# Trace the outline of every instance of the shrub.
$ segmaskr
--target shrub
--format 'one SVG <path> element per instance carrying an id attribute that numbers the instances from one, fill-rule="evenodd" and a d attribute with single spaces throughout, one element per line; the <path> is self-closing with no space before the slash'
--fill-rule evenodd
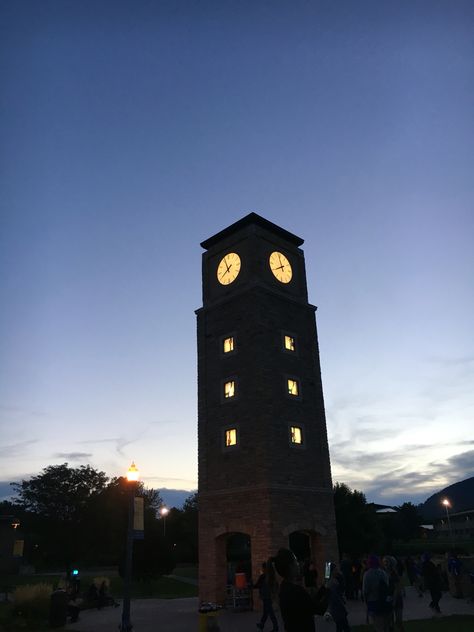
<path id="1" fill-rule="evenodd" d="M 15 589 L 13 598 L 14 602 L 13 607 L 15 614 L 24 617 L 25 619 L 36 618 L 48 618 L 49 608 L 51 595 L 53 591 L 53 586 L 46 583 L 37 583 L 39 584 L 19 586 Z"/>

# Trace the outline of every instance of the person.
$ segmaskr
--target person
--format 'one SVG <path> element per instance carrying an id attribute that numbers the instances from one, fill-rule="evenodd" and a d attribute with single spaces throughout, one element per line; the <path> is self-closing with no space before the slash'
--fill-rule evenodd
<path id="1" fill-rule="evenodd" d="M 298 576 L 299 570 L 298 563 L 294 554 L 288 549 L 281 548 L 274 559 L 274 567 L 283 580 L 280 585 L 279 596 L 280 608 L 286 632 L 315 632 L 314 615 L 316 611 L 315 604 L 306 590 L 301 586 L 295 583 Z"/>
<path id="2" fill-rule="evenodd" d="M 344 580 L 345 591 L 345 595 L 347 599 L 353 599 L 354 597 L 352 566 L 351 560 L 350 560 L 348 555 L 344 554 L 340 564 L 340 569 L 342 576 Z"/>
<path id="3" fill-rule="evenodd" d="M 381 569 L 379 559 L 376 555 L 369 555 L 367 562 L 368 568 L 364 574 L 362 586 L 363 596 L 367 606 L 367 618 L 377 632 L 384 632 L 387 613 L 388 577 L 384 570 Z"/>
<path id="4" fill-rule="evenodd" d="M 429 606 L 436 614 L 440 614 L 441 612 L 439 604 L 442 594 L 441 587 L 441 578 L 438 569 L 431 560 L 431 557 L 429 553 L 424 553 L 422 557 L 422 573 L 426 589 L 430 591 L 431 601 Z"/>
<path id="5" fill-rule="evenodd" d="M 119 604 L 115 600 L 110 594 L 108 590 L 108 584 L 106 580 L 103 580 L 99 588 L 98 593 L 98 607 L 99 609 L 106 606 L 111 605 L 118 608 Z"/>
<path id="6" fill-rule="evenodd" d="M 316 594 L 317 588 L 318 573 L 314 561 L 309 558 L 305 563 L 303 573 L 304 586 L 312 597 Z"/>
<path id="7" fill-rule="evenodd" d="M 386 629 L 390 632 L 395 629 L 401 632 L 403 632 L 403 589 L 401 579 L 397 569 L 397 561 L 394 557 L 388 556 L 383 557 L 383 565 L 388 577 L 389 582 L 388 587 L 388 596 L 393 608 L 387 609 L 386 618 Z"/>
<path id="8" fill-rule="evenodd" d="M 355 558 L 352 563 L 352 580 L 353 594 L 353 598 L 357 600 L 362 596 L 361 584 L 362 570 L 362 565 L 361 561 L 357 558 Z"/>
<path id="9" fill-rule="evenodd" d="M 414 575 L 413 584 L 417 592 L 418 597 L 422 599 L 424 592 L 425 588 L 423 579 L 422 568 L 422 561 L 419 555 L 413 562 L 413 577 Z"/>
<path id="10" fill-rule="evenodd" d="M 416 571 L 416 563 L 411 556 L 408 556 L 405 561 L 405 566 L 409 583 L 413 586 L 415 582 L 417 574 Z"/>
<path id="11" fill-rule="evenodd" d="M 67 591 L 67 614 L 70 618 L 71 623 L 77 622 L 79 619 L 80 606 L 80 602 L 73 586 L 68 584 Z"/>
<path id="12" fill-rule="evenodd" d="M 268 617 L 269 617 L 272 623 L 273 627 L 271 632 L 277 632 L 279 627 L 278 622 L 273 607 L 273 601 L 277 593 L 277 584 L 271 560 L 268 562 L 262 562 L 262 571 L 257 581 L 253 587 L 259 591 L 259 595 L 263 604 L 263 610 L 260 622 L 256 623 L 258 629 L 263 630 Z"/>
<path id="13" fill-rule="evenodd" d="M 97 587 L 94 581 L 89 585 L 86 596 L 87 604 L 90 606 L 99 608 L 99 592 Z"/>
<path id="14" fill-rule="evenodd" d="M 332 618 L 336 626 L 336 632 L 350 632 L 350 628 L 347 617 L 348 612 L 347 612 L 343 595 L 344 591 L 343 584 L 337 570 L 337 565 L 331 562 L 330 569 L 330 575 L 327 586 L 329 593 L 329 598 L 328 611 Z"/>
<path id="15" fill-rule="evenodd" d="M 449 583 L 452 587 L 453 596 L 458 599 L 463 598 L 462 585 L 462 564 L 455 552 L 452 552 L 448 559 L 448 572 L 451 579 Z"/>

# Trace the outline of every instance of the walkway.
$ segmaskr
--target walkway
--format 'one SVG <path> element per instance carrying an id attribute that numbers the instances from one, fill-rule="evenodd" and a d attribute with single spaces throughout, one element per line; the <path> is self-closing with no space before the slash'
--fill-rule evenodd
<path id="1" fill-rule="evenodd" d="M 198 628 L 198 619 L 197 614 L 198 598 L 187 598 L 185 599 L 147 599 L 133 600 L 131 608 L 134 632 L 195 632 Z M 90 610 L 81 613 L 81 620 L 74 624 L 70 624 L 65 628 L 79 632 L 116 632 L 121 619 L 121 608 L 107 608 L 100 611 Z M 219 624 L 222 632 L 243 632 L 247 630 L 256 630 L 255 624 L 260 616 L 257 612 L 234 613 L 229 611 L 222 611 L 219 616 Z M 410 620 L 428 618 L 433 615 L 428 607 L 429 598 L 427 594 L 419 599 L 413 588 L 408 587 L 405 605 L 405 619 Z M 444 615 L 459 614 L 474 614 L 474 604 L 464 599 L 455 599 L 448 594 L 444 594 L 440 604 Z M 350 625 L 365 624 L 365 607 L 363 603 L 351 601 L 348 604 Z M 317 632 L 334 632 L 334 623 L 325 621 L 322 617 L 317 617 Z"/>

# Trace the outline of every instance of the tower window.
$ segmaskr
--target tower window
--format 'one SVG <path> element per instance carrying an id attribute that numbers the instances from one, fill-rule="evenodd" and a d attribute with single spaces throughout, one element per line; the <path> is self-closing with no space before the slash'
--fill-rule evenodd
<path id="1" fill-rule="evenodd" d="M 222 346 L 222 350 L 224 354 L 230 353 L 234 351 L 235 347 L 234 336 L 230 336 L 228 337 L 223 338 Z"/>
<path id="2" fill-rule="evenodd" d="M 235 428 L 230 428 L 225 431 L 225 447 L 229 447 L 236 446 L 237 444 L 237 429 Z"/>
<path id="3" fill-rule="evenodd" d="M 294 378 L 288 378 L 287 381 L 287 389 L 288 395 L 292 396 L 293 397 L 299 397 L 300 395 L 300 390 L 301 392 L 300 385 L 299 380 L 298 380 Z"/>
<path id="4" fill-rule="evenodd" d="M 289 335 L 285 334 L 284 337 L 284 349 L 291 352 L 295 352 L 296 350 L 296 340 L 294 336 Z"/>
<path id="5" fill-rule="evenodd" d="M 298 426 L 290 426 L 290 442 L 293 444 L 298 445 L 302 445 L 303 443 L 303 437 L 302 428 Z"/>
<path id="6" fill-rule="evenodd" d="M 224 398 L 227 399 L 233 398 L 235 395 L 236 387 L 236 383 L 233 379 L 224 383 Z"/>

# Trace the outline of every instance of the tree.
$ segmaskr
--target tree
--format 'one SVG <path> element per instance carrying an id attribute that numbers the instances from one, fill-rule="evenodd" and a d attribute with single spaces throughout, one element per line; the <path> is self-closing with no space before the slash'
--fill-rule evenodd
<path id="1" fill-rule="evenodd" d="M 69 467 L 67 463 L 59 465 L 54 465 L 44 468 L 42 473 L 27 480 L 13 484 L 19 499 L 16 503 L 23 509 L 49 519 L 58 519 L 64 522 L 78 521 L 84 508 L 91 499 L 105 489 L 108 479 L 104 472 L 96 470 L 89 465 L 76 468 Z"/>
<path id="2" fill-rule="evenodd" d="M 336 483 L 334 487 L 334 499 L 338 539 L 340 554 L 344 553 L 356 555 L 374 550 L 379 546 L 381 536 L 376 519 L 375 511 L 367 505 L 366 497 L 363 493 L 356 490 L 352 490 L 345 484 Z"/>
<path id="3" fill-rule="evenodd" d="M 420 537 L 419 536 L 419 528 L 422 522 L 422 518 L 417 507 L 410 502 L 406 502 L 397 508 L 397 525 L 396 538 L 406 541 Z"/>
<path id="4" fill-rule="evenodd" d="M 89 509 L 92 501 L 106 489 L 108 479 L 105 473 L 83 465 L 74 469 L 66 463 L 47 467 L 38 475 L 14 485 L 17 496 L 14 503 L 23 513 L 23 522 L 30 541 L 34 542 L 35 562 L 69 566 L 82 558 L 85 546 L 87 529 L 91 527 L 89 520 Z"/>

